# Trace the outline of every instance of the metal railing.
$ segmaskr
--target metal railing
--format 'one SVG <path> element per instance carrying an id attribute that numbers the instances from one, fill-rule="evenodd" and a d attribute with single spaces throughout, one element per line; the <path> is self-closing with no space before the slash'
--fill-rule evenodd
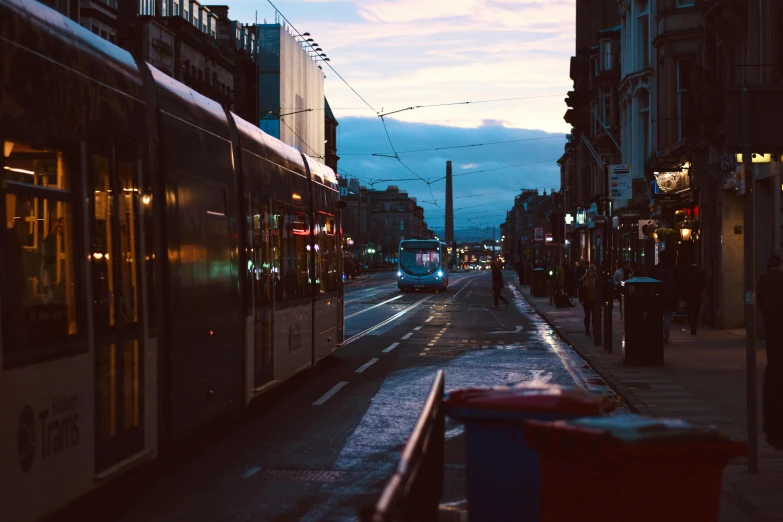
<path id="1" fill-rule="evenodd" d="M 439 370 L 418 421 L 403 451 L 395 473 L 389 481 L 376 504 L 363 510 L 361 514 L 361 522 L 403 522 L 407 521 L 424 522 L 437 520 L 439 505 L 443 489 L 444 468 L 445 412 L 443 403 L 444 389 L 444 371 Z"/>

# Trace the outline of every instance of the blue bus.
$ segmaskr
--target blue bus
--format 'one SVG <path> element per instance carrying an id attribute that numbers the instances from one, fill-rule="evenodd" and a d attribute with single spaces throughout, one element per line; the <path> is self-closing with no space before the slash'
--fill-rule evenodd
<path id="1" fill-rule="evenodd" d="M 446 244 L 435 240 L 402 240 L 399 245 L 398 266 L 397 276 L 398 280 L 398 288 L 403 292 L 418 289 L 426 289 L 431 288 L 442 291 L 448 287 L 448 249 Z"/>

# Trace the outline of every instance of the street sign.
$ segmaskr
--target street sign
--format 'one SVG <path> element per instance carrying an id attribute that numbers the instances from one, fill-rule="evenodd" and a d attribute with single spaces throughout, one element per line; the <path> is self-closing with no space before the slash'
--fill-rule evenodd
<path id="1" fill-rule="evenodd" d="M 609 165 L 610 191 L 610 198 L 613 200 L 631 200 L 633 196 L 631 170 L 629 165 Z"/>
<path id="2" fill-rule="evenodd" d="M 654 197 L 656 204 L 661 205 L 670 206 L 677 205 L 681 202 L 681 198 L 675 193 L 659 193 L 654 195 Z"/>

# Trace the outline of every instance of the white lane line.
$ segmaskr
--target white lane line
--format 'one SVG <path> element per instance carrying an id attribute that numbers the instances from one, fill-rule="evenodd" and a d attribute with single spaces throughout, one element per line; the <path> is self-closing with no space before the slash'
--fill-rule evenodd
<path id="1" fill-rule="evenodd" d="M 406 340 L 410 338 L 413 334 L 413 332 L 410 332 L 406 334 L 400 339 L 405 340 Z"/>
<path id="2" fill-rule="evenodd" d="M 349 383 L 346 381 L 342 381 L 338 383 L 331 389 L 313 403 L 312 402 L 312 406 L 319 406 L 323 404 L 327 401 L 333 396 L 341 389 Z"/>
<path id="3" fill-rule="evenodd" d="M 428 323 L 433 320 L 434 316 L 429 316 L 428 319 L 425 320 L 425 323 Z"/>
<path id="4" fill-rule="evenodd" d="M 403 297 L 401 294 L 397 296 L 385 301 L 364 309 L 354 313 L 345 317 L 346 320 L 366 312 L 394 301 Z"/>
<path id="5" fill-rule="evenodd" d="M 418 326 L 414 328 L 414 331 L 418 331 L 421 330 L 422 326 Z"/>
<path id="6" fill-rule="evenodd" d="M 247 479 L 253 476 L 258 473 L 261 469 L 261 467 L 252 467 L 247 470 L 247 471 L 243 473 L 242 478 Z"/>
<path id="7" fill-rule="evenodd" d="M 358 368 L 355 372 L 356 373 L 362 373 L 368 368 L 380 359 L 376 358 L 372 358 L 372 359 L 363 365 Z"/>
<path id="8" fill-rule="evenodd" d="M 398 342 L 394 342 L 396 343 L 393 343 L 388 347 L 381 351 L 384 353 L 386 353 L 390 352 L 400 344 Z"/>
<path id="9" fill-rule="evenodd" d="M 377 330 L 390 323 L 398 319 L 417 307 L 422 303 L 433 297 L 433 295 L 429 295 L 407 307 L 391 317 L 367 329 L 354 335 L 343 342 L 342 346 L 345 346 L 355 341 L 372 332 Z"/>

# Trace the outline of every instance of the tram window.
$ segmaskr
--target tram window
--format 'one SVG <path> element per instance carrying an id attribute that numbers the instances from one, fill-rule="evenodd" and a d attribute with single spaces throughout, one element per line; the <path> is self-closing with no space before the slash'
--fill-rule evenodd
<path id="1" fill-rule="evenodd" d="M 279 245 L 273 253 L 273 269 L 275 273 L 276 302 L 291 301 L 310 295 L 309 282 L 308 257 L 309 245 L 309 229 L 306 222 L 305 214 L 294 210 L 290 206 L 275 202 L 273 209 L 272 224 L 273 244 Z"/>
<path id="2" fill-rule="evenodd" d="M 252 217 L 251 221 L 252 227 L 251 255 L 249 257 L 250 262 L 248 267 L 250 282 L 254 289 L 256 304 L 261 305 L 271 304 L 273 287 L 273 270 L 271 250 L 278 246 L 272 242 L 270 235 L 270 228 L 271 214 L 268 201 L 264 200 L 259 191 L 253 191 L 251 206 Z"/>
<path id="3" fill-rule="evenodd" d="M 117 175 L 119 183 L 118 201 L 119 205 L 118 218 L 119 252 L 120 290 L 118 302 L 120 315 L 125 323 L 135 323 L 139 321 L 139 308 L 138 304 L 139 288 L 139 280 L 137 254 L 138 237 L 137 220 L 139 192 L 135 178 L 135 170 L 134 163 L 130 161 L 117 161 Z"/>
<path id="4" fill-rule="evenodd" d="M 102 155 L 92 155 L 92 172 L 94 195 L 94 219 L 92 219 L 92 235 L 93 243 L 90 257 L 92 264 L 92 283 L 94 318 L 98 329 L 116 325 L 115 294 L 115 274 L 114 265 L 117 261 L 116 253 L 113 249 L 113 229 L 112 225 L 114 210 L 114 191 L 111 184 L 110 157 Z"/>
<path id="5" fill-rule="evenodd" d="M 315 252 L 316 282 L 320 293 L 335 291 L 337 289 L 338 265 L 337 238 L 335 234 L 335 226 L 334 217 L 320 214 L 318 216 L 319 223 Z"/>
<path id="6" fill-rule="evenodd" d="M 3 167 L 4 178 L 10 181 L 49 188 L 56 188 L 69 191 L 71 181 L 69 173 L 63 162 L 63 156 L 61 152 L 51 150 L 35 149 L 22 143 L 4 141 L 4 153 L 5 159 Z"/>
<path id="7" fill-rule="evenodd" d="M 4 141 L 2 179 L 6 181 L 2 203 L 5 211 L 5 228 L 0 235 L 0 261 L 2 268 L 2 296 L 6 341 L 4 351 L 6 364 L 29 364 L 72 352 L 72 346 L 62 345 L 62 350 L 47 345 L 57 345 L 79 333 L 77 306 L 77 270 L 74 264 L 75 254 L 74 222 L 69 192 L 38 189 L 66 189 L 70 187 L 69 172 L 62 151 L 35 149 L 23 144 Z M 24 190 L 20 185 L 32 185 Z"/>

